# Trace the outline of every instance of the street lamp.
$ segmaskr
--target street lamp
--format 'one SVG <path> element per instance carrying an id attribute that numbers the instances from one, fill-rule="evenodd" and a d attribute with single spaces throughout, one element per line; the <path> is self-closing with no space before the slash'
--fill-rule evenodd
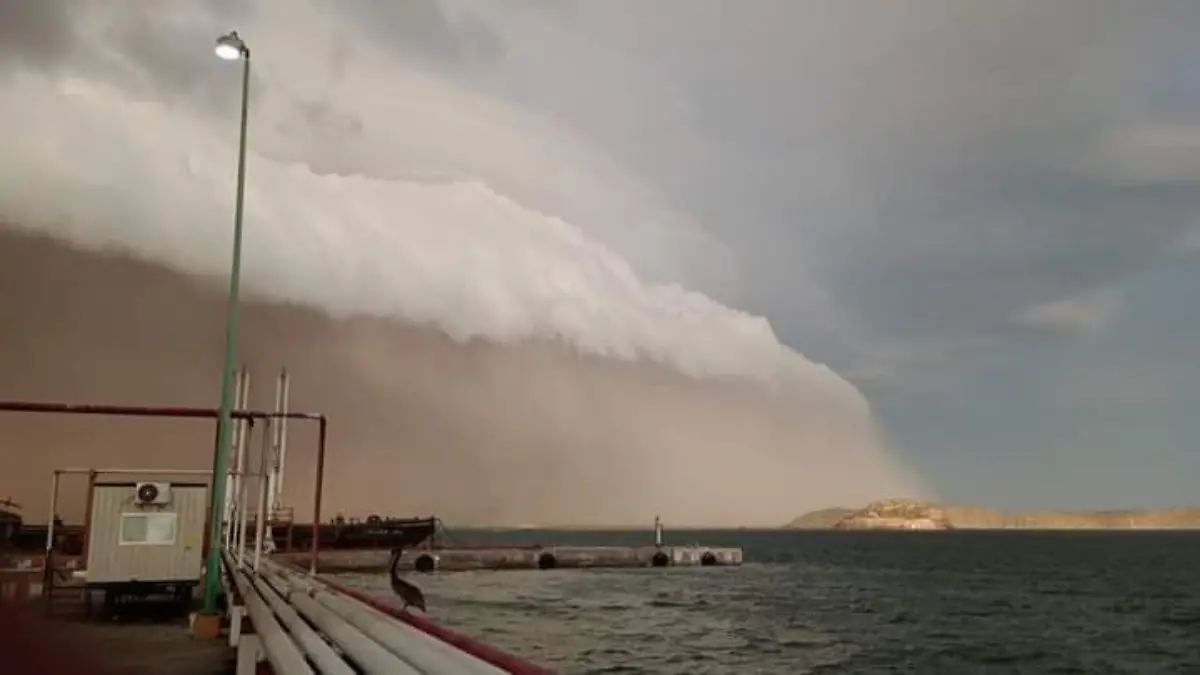
<path id="1" fill-rule="evenodd" d="M 211 482 L 210 525 L 209 547 L 206 568 L 203 607 L 202 613 L 211 617 L 218 614 L 217 602 L 220 580 L 223 511 L 227 457 L 230 450 L 233 427 L 232 412 L 235 370 L 242 239 L 250 67 L 250 50 L 234 30 L 216 40 L 215 54 L 223 60 L 242 61 L 243 67 L 241 105 L 232 259 L 226 318 L 224 357 L 218 425 L 218 435 Z"/>
<path id="2" fill-rule="evenodd" d="M 218 57 L 224 60 L 238 60 L 244 58 L 248 63 L 249 57 L 249 51 L 245 44 L 241 39 L 236 31 L 231 32 L 218 38 L 215 47 L 215 52 Z"/>

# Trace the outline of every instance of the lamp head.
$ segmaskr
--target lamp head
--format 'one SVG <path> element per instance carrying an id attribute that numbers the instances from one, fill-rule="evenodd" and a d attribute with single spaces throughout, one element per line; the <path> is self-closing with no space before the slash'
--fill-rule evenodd
<path id="1" fill-rule="evenodd" d="M 249 51 L 246 45 L 239 36 L 236 30 L 231 32 L 218 38 L 215 45 L 215 54 L 220 58 L 224 60 L 238 60 L 248 57 Z"/>

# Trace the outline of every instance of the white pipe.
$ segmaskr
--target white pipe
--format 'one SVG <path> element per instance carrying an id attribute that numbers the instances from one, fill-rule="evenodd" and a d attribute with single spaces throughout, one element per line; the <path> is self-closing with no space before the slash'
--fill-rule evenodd
<path id="1" fill-rule="evenodd" d="M 311 598 L 360 631 L 421 671 L 428 673 L 460 673 L 464 675 L 498 675 L 505 671 L 354 599 L 331 591 L 324 585 L 300 576 L 272 561 L 265 561 L 263 569 L 276 583 Z"/>
<path id="2" fill-rule="evenodd" d="M 493 675 L 506 672 L 439 639 L 405 624 L 378 610 L 347 597 L 322 590 L 314 593 L 313 599 L 340 616 L 350 624 L 398 655 L 402 655 L 410 663 L 423 672 L 451 672 L 464 675 L 472 674 Z"/>
<path id="3" fill-rule="evenodd" d="M 249 420 L 242 418 L 237 418 L 234 423 L 233 449 L 236 493 L 239 498 L 239 502 L 234 508 L 241 510 L 245 504 L 241 497 L 245 492 L 245 470 L 247 455 L 247 431 L 249 427 Z M 240 376 L 242 380 L 241 399 L 236 402 L 236 408 L 240 411 L 249 408 L 251 378 L 249 370 L 243 365 Z M 239 523 L 244 522 L 239 511 L 238 516 Z"/>
<path id="4" fill-rule="evenodd" d="M 55 529 L 55 518 L 56 514 L 59 490 L 60 476 L 60 471 L 53 472 L 50 501 L 45 548 L 46 561 L 49 562 L 52 554 Z M 86 530 L 88 523 L 84 524 Z"/>
<path id="5" fill-rule="evenodd" d="M 249 420 L 239 417 L 235 422 L 237 471 L 239 476 L 244 473 L 247 456 L 247 438 L 249 427 Z M 241 399 L 238 403 L 238 411 L 246 410 L 250 405 L 250 396 L 251 374 L 244 366 L 242 373 L 243 382 Z"/>
<path id="6" fill-rule="evenodd" d="M 258 497 L 256 511 L 255 547 L 254 551 L 253 568 L 257 573 L 261 561 L 265 530 L 265 514 L 268 495 L 268 478 L 266 474 L 271 442 L 271 419 L 266 420 L 267 426 L 263 430 L 260 458 L 260 466 L 258 476 Z"/>
<path id="7" fill-rule="evenodd" d="M 247 492 L 246 484 L 243 480 L 240 485 L 241 493 L 239 496 L 238 515 L 239 514 L 236 544 L 237 552 L 237 561 L 239 566 L 245 566 L 246 548 L 246 528 L 248 521 L 249 511 L 245 508 L 246 504 Z"/>
<path id="8" fill-rule="evenodd" d="M 278 452 L 277 465 L 274 472 L 276 476 L 275 491 L 272 497 L 272 510 L 277 511 L 281 510 L 283 505 L 282 501 L 285 479 L 285 469 L 287 450 L 287 427 L 289 422 L 287 418 L 280 418 L 280 422 L 278 434 Z M 286 369 L 281 369 L 280 378 L 280 386 L 281 392 L 279 413 L 290 413 L 290 376 Z"/>
<path id="9" fill-rule="evenodd" d="M 279 449 L 280 430 L 283 423 L 283 418 L 276 418 L 272 429 L 271 440 L 271 458 L 267 489 L 269 504 L 272 510 L 272 515 L 274 516 L 276 505 L 275 497 L 277 489 L 279 457 L 280 447 Z M 273 412 L 278 413 L 282 412 L 283 371 L 276 379 L 275 396 Z"/>
<path id="10" fill-rule="evenodd" d="M 237 538 L 238 562 L 239 566 L 246 566 L 246 533 L 249 516 L 249 510 L 246 505 L 249 495 L 248 486 L 244 470 L 239 471 L 239 492 L 237 510 L 239 517 Z M 247 443 L 247 437 L 243 435 L 242 442 L 244 449 Z M 248 453 L 244 452 L 242 457 L 244 465 Z"/>
<path id="11" fill-rule="evenodd" d="M 334 642 L 368 675 L 399 675 L 404 674 L 421 675 L 418 670 L 359 631 L 326 607 L 318 603 L 303 592 L 291 591 L 286 594 L 287 601 L 293 606 L 317 628 Z M 439 672 L 455 672 L 443 670 Z"/>
<path id="12" fill-rule="evenodd" d="M 255 630 L 262 641 L 264 651 L 275 675 L 316 675 L 314 670 L 309 666 L 300 650 L 280 625 L 265 602 L 250 585 L 244 574 L 234 569 L 232 573 L 233 580 L 249 614 Z M 226 552 L 226 564 L 232 568 L 232 558 Z"/>
<path id="13" fill-rule="evenodd" d="M 349 666 L 269 585 L 260 578 L 251 582 L 260 595 L 275 613 L 301 648 L 311 659 L 323 675 L 356 675 L 354 669 Z"/>
<path id="14" fill-rule="evenodd" d="M 229 542 L 231 546 L 236 540 L 236 527 L 238 527 L 238 497 L 241 486 L 240 466 L 241 442 L 241 429 L 242 421 L 239 417 L 233 421 L 233 431 L 230 435 L 229 450 L 233 455 L 229 460 L 229 488 L 226 492 L 226 497 L 229 502 Z M 246 369 L 243 365 L 238 371 L 238 388 L 234 394 L 233 404 L 234 410 L 243 410 L 246 406 L 246 387 L 250 384 L 246 380 Z"/>
<path id="15" fill-rule="evenodd" d="M 239 494 L 239 462 L 240 448 L 239 435 L 242 424 L 241 418 L 234 421 L 234 428 L 231 437 L 231 450 L 234 454 L 233 461 L 229 463 L 227 472 L 224 511 L 225 533 L 224 531 L 225 548 L 229 549 L 235 541 L 235 531 L 237 515 L 235 511 L 237 495 Z M 234 400 L 234 410 L 241 410 L 245 408 L 245 396 L 248 385 L 245 368 L 239 368 L 236 377 Z"/>

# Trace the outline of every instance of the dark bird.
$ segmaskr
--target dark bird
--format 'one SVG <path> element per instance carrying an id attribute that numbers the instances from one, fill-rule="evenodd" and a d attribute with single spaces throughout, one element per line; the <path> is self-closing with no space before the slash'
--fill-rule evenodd
<path id="1" fill-rule="evenodd" d="M 418 608 L 423 612 L 427 611 L 425 599 L 422 590 L 414 584 L 401 577 L 398 569 L 403 549 L 399 547 L 392 549 L 389 572 L 391 588 L 404 602 L 402 609 L 406 609 L 411 606 Z"/>

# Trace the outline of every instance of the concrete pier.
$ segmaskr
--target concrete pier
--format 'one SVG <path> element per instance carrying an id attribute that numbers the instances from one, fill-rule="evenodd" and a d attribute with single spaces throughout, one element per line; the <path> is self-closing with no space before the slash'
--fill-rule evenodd
<path id="1" fill-rule="evenodd" d="M 141 609 L 136 616 L 124 617 L 118 621 L 100 619 L 93 613 L 89 617 L 80 586 L 62 589 L 52 598 L 37 597 L 41 587 L 41 572 L 24 571 L 0 573 L 0 582 L 7 581 L 9 594 L 0 600 L 0 643 L 5 656 L 0 672 L 15 674 L 88 672 L 109 675 L 148 675 L 162 673 L 174 675 L 233 675 L 235 651 L 226 640 L 196 640 L 189 634 L 186 617 L 176 611 L 166 612 L 157 605 Z"/>
<path id="2" fill-rule="evenodd" d="M 428 550 L 406 550 L 401 557 L 401 570 L 421 572 L 479 570 L 514 570 L 570 568 L 625 568 L 691 566 L 737 566 L 743 563 L 743 553 L 741 548 L 697 546 L 666 546 L 622 547 L 542 546 L 530 547 L 443 548 Z M 331 550 L 321 552 L 319 558 L 320 571 L 328 573 L 347 572 L 381 572 L 387 569 L 390 557 L 389 550 Z M 281 554 L 276 557 L 304 566 L 308 563 L 305 554 Z"/>

